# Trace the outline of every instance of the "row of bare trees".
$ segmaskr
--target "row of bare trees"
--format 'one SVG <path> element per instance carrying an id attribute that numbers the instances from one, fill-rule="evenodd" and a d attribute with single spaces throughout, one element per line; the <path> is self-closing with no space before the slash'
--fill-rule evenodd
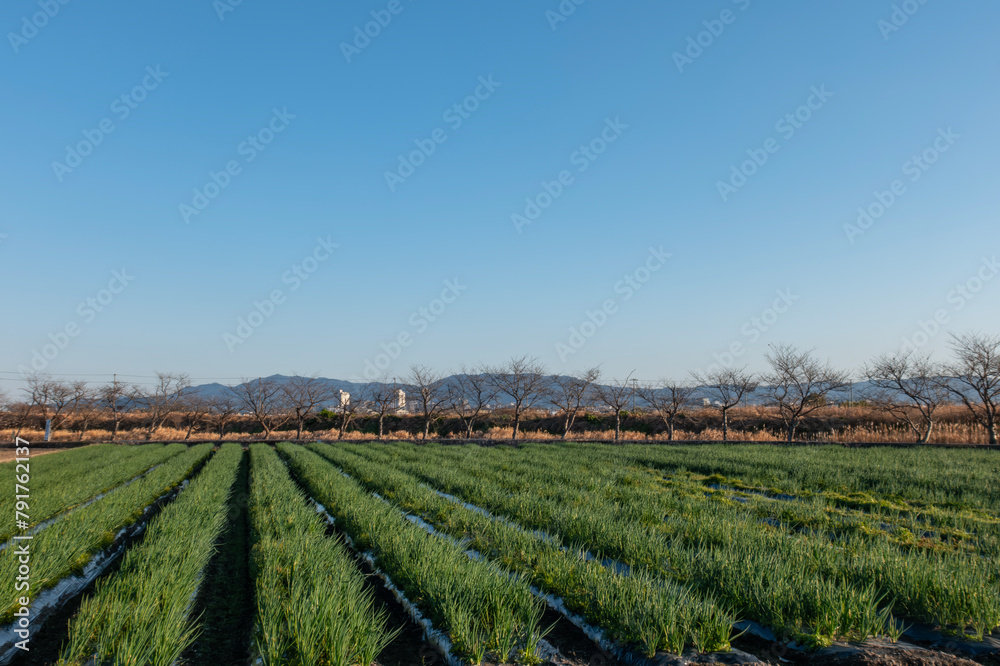
<path id="1" fill-rule="evenodd" d="M 863 366 L 862 375 L 865 383 L 857 396 L 859 400 L 897 420 L 910 430 L 918 443 L 927 443 L 931 437 L 939 410 L 945 405 L 958 404 L 965 406 L 974 422 L 985 430 L 991 446 L 997 446 L 1000 421 L 1000 337 L 969 333 L 952 337 L 952 360 L 943 363 L 935 362 L 928 356 L 909 351 L 880 355 Z M 693 374 L 693 380 L 711 391 L 714 406 L 721 412 L 724 441 L 728 433 L 728 411 L 750 396 L 763 392 L 765 402 L 777 408 L 785 427 L 788 441 L 792 441 L 803 419 L 827 404 L 829 397 L 852 384 L 849 374 L 817 359 L 812 351 L 803 351 L 792 345 L 776 345 L 764 356 L 771 370 L 759 375 L 749 373 L 744 369 L 720 369 L 704 374 Z M 690 388 L 669 384 L 665 404 L 655 406 L 669 418 L 672 409 L 678 408 L 679 397 Z"/>
<path id="2" fill-rule="evenodd" d="M 130 384 L 117 380 L 95 387 L 79 381 L 65 382 L 40 373 L 27 377 L 22 400 L 0 399 L 0 415 L 16 436 L 29 425 L 50 421 L 53 429 L 71 429 L 80 440 L 98 419 L 109 426 L 113 442 L 126 419 L 140 423 L 147 441 L 166 424 L 180 425 L 189 439 L 195 431 L 213 431 L 221 438 L 237 418 L 250 419 L 268 436 L 293 424 L 300 439 L 309 421 L 321 414 L 334 420 L 342 438 L 360 414 L 378 421 L 378 438 L 384 438 L 386 417 L 405 413 L 419 417 L 423 439 L 428 438 L 434 421 L 445 414 L 460 420 L 466 436 L 471 439 L 477 424 L 499 407 L 509 413 L 513 439 L 518 439 L 525 414 L 537 409 L 555 410 L 560 419 L 563 439 L 571 434 L 581 415 L 597 410 L 613 415 L 615 439 L 621 438 L 623 417 L 632 405 L 658 416 L 672 440 L 681 415 L 701 398 L 702 404 L 720 412 L 723 440 L 729 439 L 730 413 L 741 404 L 765 404 L 776 408 L 790 442 L 804 421 L 851 385 L 850 375 L 817 358 L 816 352 L 781 343 L 764 355 L 769 370 L 755 375 L 744 368 L 717 367 L 704 373 L 694 373 L 685 381 L 664 380 L 643 384 L 632 378 L 602 380 L 599 367 L 571 375 L 552 375 L 535 359 L 523 355 L 497 365 L 463 366 L 449 377 L 417 364 L 400 380 L 386 376 L 363 386 L 355 386 L 349 399 L 327 381 L 315 377 L 247 378 L 209 398 L 193 390 L 188 375 L 159 373 L 149 385 Z M 861 375 L 866 382 L 855 397 L 897 421 L 912 432 L 917 442 L 928 442 L 943 405 L 963 404 L 975 422 L 986 431 L 990 445 L 997 445 L 997 428 L 1000 417 L 1000 336 L 967 334 L 952 337 L 952 360 L 941 364 L 916 353 L 883 354 L 864 365 Z M 407 409 L 400 409 L 400 390 L 406 395 Z"/>
<path id="3" fill-rule="evenodd" d="M 661 418 L 672 440 L 680 413 L 693 405 L 693 398 L 700 392 L 721 416 L 723 441 L 729 438 L 730 411 L 751 399 L 775 407 L 783 423 L 788 441 L 793 441 L 802 421 L 831 402 L 831 397 L 851 385 L 850 374 L 818 359 L 813 350 L 802 350 L 790 344 L 774 345 L 765 357 L 769 369 L 761 374 L 748 373 L 745 368 L 719 368 L 703 373 L 693 373 L 687 382 L 667 380 L 641 385 L 629 376 L 602 381 L 599 367 L 571 375 L 548 375 L 544 366 L 530 356 L 515 357 L 503 364 L 461 368 L 457 374 L 447 378 L 423 366 L 414 366 L 402 383 L 385 377 L 363 388 L 357 399 L 339 406 L 341 436 L 358 409 L 378 416 L 378 437 L 384 437 L 384 418 L 395 411 L 397 390 L 404 388 L 423 424 L 421 436 L 427 439 L 433 420 L 445 412 L 460 419 L 470 439 L 477 421 L 498 405 L 511 411 L 512 438 L 517 440 L 525 413 L 540 406 L 556 407 L 562 421 L 562 438 L 568 437 L 580 415 L 597 408 L 614 416 L 614 438 L 621 439 L 623 414 L 636 402 Z M 997 445 L 997 428 L 1000 415 L 1000 337 L 968 334 L 952 338 L 953 360 L 948 363 L 933 363 L 929 357 L 910 353 L 883 354 L 866 364 L 861 372 L 866 384 L 856 398 L 906 424 L 919 443 L 927 442 L 932 434 L 937 410 L 944 405 L 957 403 L 966 406 L 975 422 L 986 430 L 990 445 Z"/>
<path id="4" fill-rule="evenodd" d="M 3 421 L 1 425 L 12 429 L 16 438 L 24 429 L 49 422 L 53 431 L 70 427 L 80 440 L 97 420 L 102 420 L 110 426 L 110 440 L 115 441 L 126 418 L 140 416 L 146 438 L 150 439 L 171 419 L 177 416 L 187 429 L 187 438 L 196 429 L 208 422 L 210 417 L 225 426 L 238 411 L 235 404 L 228 406 L 219 400 L 201 398 L 192 392 L 190 381 L 184 374 L 157 373 L 153 384 L 137 385 L 115 379 L 107 384 L 92 387 L 83 381 L 66 382 L 40 373 L 26 376 L 21 401 L 0 394 Z"/>
<path id="5" fill-rule="evenodd" d="M 910 429 L 919 443 L 927 442 L 932 434 L 940 410 L 943 406 L 956 403 L 964 406 L 975 423 L 985 430 L 991 447 L 998 445 L 998 426 L 1000 422 L 1000 336 L 966 335 L 954 336 L 952 345 L 953 359 L 946 363 L 936 363 L 928 357 L 910 353 L 880 356 L 865 367 L 866 377 L 871 385 L 867 399 L 875 406 L 892 415 Z"/>

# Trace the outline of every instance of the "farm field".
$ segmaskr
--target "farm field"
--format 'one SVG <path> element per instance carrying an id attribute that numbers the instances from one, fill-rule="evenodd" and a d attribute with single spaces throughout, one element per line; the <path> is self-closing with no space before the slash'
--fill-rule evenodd
<path id="1" fill-rule="evenodd" d="M 516 664 L 821 663 L 996 663 L 1000 656 L 1000 466 L 993 450 L 897 449 L 753 445 L 603 445 L 567 442 L 488 447 L 395 442 L 383 444 L 267 444 L 92 446 L 31 459 L 31 525 L 22 531 L 7 529 L 1 566 L 3 660 L 17 664 L 265 664 L 316 665 Z M 17 592 L 16 534 L 30 534 L 31 652 L 12 648 L 24 592 Z M 16 467 L 6 462 L 0 469 L 13 480 Z"/>

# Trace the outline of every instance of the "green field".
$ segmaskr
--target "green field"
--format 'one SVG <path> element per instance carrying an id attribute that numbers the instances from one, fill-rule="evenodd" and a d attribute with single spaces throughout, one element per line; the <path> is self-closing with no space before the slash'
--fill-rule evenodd
<path id="1" fill-rule="evenodd" d="M 996 452 L 931 448 L 776 447 L 767 445 L 615 446 L 569 443 L 493 447 L 393 444 L 232 445 L 97 447 L 52 454 L 32 462 L 32 523 L 41 523 L 32 539 L 31 597 L 84 570 L 93 557 L 119 544 L 123 528 L 148 519 L 146 530 L 130 537 L 124 555 L 87 590 L 69 601 L 32 635 L 33 663 L 104 664 L 245 663 L 282 664 L 412 664 L 435 651 L 459 662 L 539 664 L 556 651 L 580 655 L 581 643 L 621 661 L 684 653 L 760 649 L 753 637 L 790 648 L 802 664 L 828 645 L 872 638 L 916 640 L 913 627 L 961 650 L 995 638 L 1000 619 L 1000 470 Z M 5 624 L 21 606 L 13 585 L 19 570 L 9 548 L 0 562 Z M 13 480 L 14 465 L 1 466 Z"/>

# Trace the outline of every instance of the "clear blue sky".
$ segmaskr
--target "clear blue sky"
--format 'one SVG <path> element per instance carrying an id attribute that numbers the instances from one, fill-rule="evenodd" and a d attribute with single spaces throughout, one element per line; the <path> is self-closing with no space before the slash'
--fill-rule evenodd
<path id="1" fill-rule="evenodd" d="M 413 362 L 441 369 L 531 353 L 559 372 L 602 364 L 606 374 L 655 378 L 707 367 L 734 343 L 743 344 L 737 361 L 758 369 L 769 342 L 796 342 L 847 368 L 895 348 L 943 310 L 948 330 L 1000 331 L 1000 279 L 981 261 L 998 253 L 1000 6 L 986 0 L 928 1 L 891 32 L 893 2 L 850 0 L 834 3 L 587 1 L 556 22 L 557 1 L 286 3 L 247 0 L 225 12 L 210 0 L 113 3 L 69 2 L 48 18 L 38 0 L 7 0 L 0 10 L 0 235 L 0 288 L 4 317 L 0 370 L 13 373 L 69 325 L 76 334 L 44 364 L 47 372 L 66 374 L 185 372 L 199 379 L 295 372 L 354 378 L 400 333 L 410 342 L 387 369 L 401 376 Z M 445 138 L 413 173 L 390 189 L 384 174 L 435 132 Z M 181 208 L 231 161 L 237 172 L 201 212 L 185 220 Z M 844 230 L 898 178 L 899 193 L 881 218 L 857 235 Z M 511 218 L 544 191 L 542 181 L 561 194 L 520 234 Z M 243 341 L 236 323 L 277 289 L 283 302 Z M 724 198 L 718 188 L 749 155 L 768 161 Z M 363 49 L 344 51 L 375 13 L 385 21 L 390 4 L 398 12 Z M 613 313 L 583 341 L 570 335 L 609 299 Z M 66 150 L 97 133 L 114 128 L 70 171 Z M 439 310 L 446 280 L 458 280 L 458 295 L 432 323 L 419 308 Z M 603 134 L 615 140 L 591 160 L 578 150 Z M 128 285 L 118 295 L 101 291 L 123 267 Z M 340 246 L 312 265 L 318 237 Z M 793 302 L 768 315 L 779 290 L 790 290 Z M 921 349 L 945 351 L 947 335 L 937 332 Z M 922 168 L 906 162 L 927 149 L 937 161 Z M 479 90 L 471 112 L 445 112 Z M 285 272 L 304 263 L 315 270 L 305 282 Z M 637 291 L 618 281 L 628 275 L 648 279 Z M 271 125 L 259 140 L 274 139 L 260 150 L 245 141 Z M 111 300 L 100 312 L 85 304 L 88 298 Z M 952 291 L 971 279 L 975 294 Z M 805 122 L 776 124 L 796 112 Z"/>

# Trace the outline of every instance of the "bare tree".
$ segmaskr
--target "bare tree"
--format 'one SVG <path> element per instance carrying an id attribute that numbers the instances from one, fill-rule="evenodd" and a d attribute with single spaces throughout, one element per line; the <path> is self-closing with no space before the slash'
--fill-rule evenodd
<path id="1" fill-rule="evenodd" d="M 31 408 L 38 407 L 43 425 L 49 420 L 53 389 L 55 383 L 53 379 L 50 375 L 41 373 L 33 373 L 25 377 L 26 386 L 21 389 L 26 395 L 27 401 Z"/>
<path id="2" fill-rule="evenodd" d="M 702 385 L 710 391 L 710 395 L 715 399 L 715 406 L 720 412 L 722 419 L 722 441 L 728 441 L 729 411 L 757 389 L 759 381 L 755 374 L 746 372 L 746 366 L 739 368 L 726 368 L 720 367 L 704 374 L 698 373 L 691 373 L 695 382 Z"/>
<path id="3" fill-rule="evenodd" d="M 51 428 L 53 432 L 61 427 L 71 412 L 70 408 L 73 401 L 74 390 L 71 384 L 54 379 L 50 375 L 41 373 L 32 373 L 26 377 L 26 386 L 23 390 L 28 397 L 32 406 L 38 408 L 43 426 L 46 422 L 51 421 Z"/>
<path id="4" fill-rule="evenodd" d="M 989 446 L 998 446 L 998 437 L 997 432 L 1000 421 L 1000 335 L 991 336 L 972 333 L 952 336 L 951 346 L 956 358 L 946 368 L 948 379 L 945 386 L 971 413 L 975 421 L 987 431 Z"/>
<path id="5" fill-rule="evenodd" d="M 283 387 L 290 410 L 297 427 L 296 439 L 301 439 L 305 421 L 324 405 L 333 401 L 333 389 L 324 381 L 316 377 L 303 377 L 295 375 Z"/>
<path id="6" fill-rule="evenodd" d="M 97 391 L 89 387 L 85 381 L 75 381 L 70 386 L 72 393 L 70 400 L 69 411 L 72 417 L 78 433 L 77 441 L 82 441 L 84 435 L 97 413 Z"/>
<path id="7" fill-rule="evenodd" d="M 232 386 L 227 388 L 225 391 L 219 395 L 213 397 L 208 400 L 209 412 L 209 416 L 218 435 L 220 440 L 224 437 L 227 425 L 234 419 L 235 415 L 239 413 L 239 408 L 240 402 Z"/>
<path id="8" fill-rule="evenodd" d="M 890 415 L 907 425 L 914 434 L 918 443 L 926 443 L 929 439 L 935 424 L 935 414 L 940 407 L 947 402 L 947 391 L 940 378 L 940 369 L 926 356 L 919 356 L 911 352 L 893 354 L 882 354 L 865 366 L 863 372 L 870 385 L 863 393 L 874 408 Z"/>
<path id="9" fill-rule="evenodd" d="M 639 397 L 649 405 L 660 416 L 667 428 L 668 441 L 673 441 L 674 437 L 676 420 L 681 409 L 688 404 L 695 389 L 691 386 L 667 379 L 663 379 L 654 385 L 640 386 L 637 390 Z"/>
<path id="10" fill-rule="evenodd" d="M 114 442 L 125 416 L 137 406 L 139 390 L 135 387 L 119 381 L 116 376 L 112 382 L 97 389 L 97 405 L 103 410 L 107 411 L 110 415 L 113 425 L 110 441 Z"/>
<path id="11" fill-rule="evenodd" d="M 75 385 L 70 383 L 56 380 L 50 380 L 49 385 L 49 398 L 52 410 L 51 419 L 52 433 L 61 427 L 72 414 L 76 403 L 76 390 Z M 85 390 L 85 384 L 82 385 Z"/>
<path id="12" fill-rule="evenodd" d="M 360 395 L 355 389 L 355 395 L 345 394 L 340 394 L 340 398 L 336 410 L 339 426 L 339 438 L 343 439 L 350 425 L 356 417 L 360 406 L 366 402 L 374 389 L 373 384 L 363 386 L 360 390 Z"/>
<path id="13" fill-rule="evenodd" d="M 25 429 L 29 427 L 33 419 L 33 404 L 27 401 L 22 401 L 18 402 L 13 402 L 8 409 L 8 416 L 11 428 L 13 429 L 13 436 L 15 440 L 21 433 Z"/>
<path id="14" fill-rule="evenodd" d="M 13 428 L 12 421 L 12 410 L 14 406 L 14 402 L 8 395 L 8 394 L 0 388 L 0 429 Z"/>
<path id="15" fill-rule="evenodd" d="M 832 393 L 848 385 L 850 381 L 848 373 L 834 369 L 829 363 L 824 364 L 813 356 L 813 350 L 801 351 L 791 344 L 778 344 L 765 357 L 772 369 L 762 379 L 778 409 L 786 429 L 788 443 L 792 442 L 801 420 L 826 404 L 827 397 Z"/>
<path id="16" fill-rule="evenodd" d="M 290 420 L 291 414 L 287 402 L 287 397 L 280 384 L 272 378 L 261 378 L 253 379 L 243 378 L 240 384 L 232 388 L 243 410 L 249 414 L 264 431 L 264 438 L 269 438 L 272 432 L 286 423 Z"/>
<path id="17" fill-rule="evenodd" d="M 453 376 L 447 389 L 446 406 L 457 415 L 464 425 L 466 438 L 471 439 L 475 424 L 478 419 L 496 397 L 497 389 L 489 380 L 489 376 L 481 369 L 470 369 L 463 365 L 457 374 Z"/>
<path id="18" fill-rule="evenodd" d="M 544 366 L 534 358 L 526 356 L 515 357 L 504 363 L 484 370 L 497 392 L 510 396 L 513 400 L 513 427 L 512 440 L 516 441 L 518 437 L 521 417 L 525 411 L 530 409 L 541 399 L 548 395 L 549 388 Z"/>
<path id="19" fill-rule="evenodd" d="M 562 440 L 567 438 L 574 425 L 579 412 L 586 409 L 594 393 L 594 387 L 600 376 L 600 370 L 597 366 L 584 372 L 573 375 L 554 375 L 550 378 L 551 396 L 552 402 L 561 410 L 563 417 Z"/>
<path id="20" fill-rule="evenodd" d="M 181 406 L 191 385 L 188 375 L 157 372 L 155 382 L 149 388 L 141 389 L 137 396 L 138 406 L 144 411 L 147 422 L 146 433 L 147 441 L 152 439 L 154 435 Z"/>
<path id="21" fill-rule="evenodd" d="M 199 394 L 189 394 L 184 399 L 179 408 L 181 412 L 181 422 L 186 429 L 184 440 L 189 440 L 196 429 L 208 423 L 211 414 L 212 404 L 210 400 Z"/>
<path id="22" fill-rule="evenodd" d="M 412 365 L 408 381 L 412 396 L 411 400 L 415 402 L 423 418 L 423 427 L 422 440 L 428 439 L 431 421 L 442 408 L 447 400 L 447 388 L 441 375 L 422 365 Z"/>
<path id="23" fill-rule="evenodd" d="M 634 390 L 631 384 L 631 378 L 635 371 L 631 371 L 624 380 L 609 380 L 610 384 L 595 384 L 595 393 L 600 403 L 610 409 L 615 417 L 615 433 L 614 440 L 619 442 L 621 435 L 621 415 L 627 408 L 634 394 Z"/>
<path id="24" fill-rule="evenodd" d="M 378 416 L 378 437 L 381 441 L 384 437 L 384 425 L 385 417 L 390 413 L 395 411 L 399 403 L 399 396 L 400 387 L 393 377 L 391 382 L 388 375 L 384 375 L 376 381 L 371 383 L 368 392 L 368 400 L 373 412 Z"/>

